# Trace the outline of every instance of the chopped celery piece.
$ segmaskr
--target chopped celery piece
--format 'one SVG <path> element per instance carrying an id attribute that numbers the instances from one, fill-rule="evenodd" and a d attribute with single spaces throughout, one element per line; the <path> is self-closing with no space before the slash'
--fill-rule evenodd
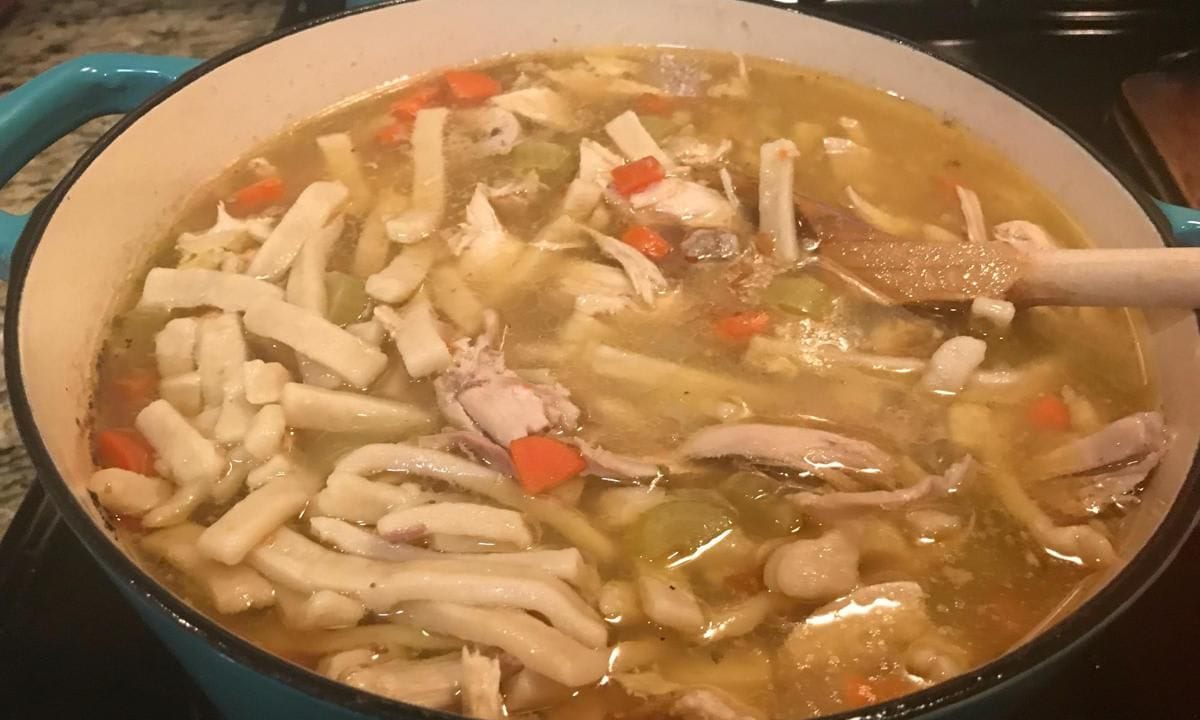
<path id="1" fill-rule="evenodd" d="M 734 519 L 730 510 L 714 503 L 694 500 L 675 500 L 657 506 L 642 514 L 627 531 L 624 538 L 626 547 L 629 552 L 650 563 L 675 565 L 686 562 L 719 536 L 733 527 Z"/>
<path id="2" fill-rule="evenodd" d="M 328 320 L 339 325 L 345 325 L 359 321 L 366 315 L 369 305 L 369 301 L 363 280 L 341 272 L 331 271 L 326 274 L 325 280 L 328 296 Z"/>
<path id="3" fill-rule="evenodd" d="M 790 533 L 800 528 L 801 518 L 794 506 L 782 498 L 783 485 L 778 481 L 761 473 L 741 471 L 728 476 L 717 487 L 738 512 L 751 532 L 773 535 Z"/>
<path id="4" fill-rule="evenodd" d="M 764 302 L 777 306 L 787 311 L 801 313 L 818 317 L 824 316 L 831 310 L 834 297 L 832 292 L 822 281 L 808 275 L 775 278 L 763 292 L 761 297 Z"/>
<path id="5" fill-rule="evenodd" d="M 665 117 L 654 115 L 638 116 L 643 126 L 647 131 L 655 140 L 660 142 L 673 133 L 678 129 L 678 125 L 670 119 Z"/>
<path id="6" fill-rule="evenodd" d="M 519 171 L 535 170 L 540 172 L 555 171 L 568 164 L 572 154 L 570 150 L 559 144 L 543 141 L 530 140 L 519 144 L 512 151 L 511 157 L 514 168 Z"/>

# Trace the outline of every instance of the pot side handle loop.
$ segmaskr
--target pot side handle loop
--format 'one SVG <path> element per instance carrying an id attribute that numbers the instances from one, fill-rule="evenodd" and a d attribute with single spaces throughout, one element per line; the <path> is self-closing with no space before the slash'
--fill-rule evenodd
<path id="1" fill-rule="evenodd" d="M 1200 210 L 1156 201 L 1160 209 L 1166 217 L 1171 226 L 1179 245 L 1200 247 Z"/>
<path id="2" fill-rule="evenodd" d="M 0 186 L 6 183 L 30 160 L 54 142 L 93 118 L 130 111 L 164 88 L 200 61 L 189 58 L 125 54 L 91 54 L 69 60 L 42 73 L 0 98 Z M 0 211 L 0 279 L 7 279 L 11 253 L 29 217 Z"/>

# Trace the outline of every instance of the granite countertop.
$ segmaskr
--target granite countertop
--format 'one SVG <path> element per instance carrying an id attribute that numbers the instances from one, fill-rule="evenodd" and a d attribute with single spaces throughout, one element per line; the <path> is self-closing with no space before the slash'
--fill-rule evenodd
<path id="1" fill-rule="evenodd" d="M 191 0 L 58 0 L 49 3 L 25 0 L 0 28 L 0 93 L 6 92 L 53 65 L 81 54 L 96 52 L 132 52 L 207 57 L 249 39 L 273 30 L 285 4 L 283 0 L 229 0 L 202 3 Z M 0 209 L 12 212 L 27 212 L 65 173 L 78 156 L 114 122 L 113 117 L 95 120 L 51 146 L 0 190 Z M 7 391 L 0 368 L 0 536 L 4 532 L 35 475 L 14 427 Z"/>

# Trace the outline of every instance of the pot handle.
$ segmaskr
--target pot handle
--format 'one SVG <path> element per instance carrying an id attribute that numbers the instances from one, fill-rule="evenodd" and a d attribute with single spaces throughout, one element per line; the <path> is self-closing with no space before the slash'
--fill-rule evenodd
<path id="1" fill-rule="evenodd" d="M 0 186 L 8 182 L 26 163 L 51 144 L 93 118 L 128 112 L 144 102 L 200 62 L 189 58 L 125 54 L 93 54 L 78 57 L 47 70 L 0 98 Z M 10 255 L 29 217 L 0 211 L 0 279 L 7 279 Z"/>
<path id="2" fill-rule="evenodd" d="M 1166 217 L 1180 245 L 1191 246 L 1200 246 L 1200 210 L 1157 201 L 1158 206 Z"/>

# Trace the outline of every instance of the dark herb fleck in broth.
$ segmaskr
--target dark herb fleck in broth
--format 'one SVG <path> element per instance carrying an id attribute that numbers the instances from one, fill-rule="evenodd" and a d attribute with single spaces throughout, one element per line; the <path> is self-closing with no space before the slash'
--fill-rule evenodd
<path id="1" fill-rule="evenodd" d="M 977 193 L 989 236 L 1083 247 L 1087 241 L 1044 191 L 963 128 L 898 99 L 827 75 L 756 59 L 678 50 L 622 49 L 506 58 L 459 74 L 429 77 L 331 111 L 280 135 L 199 191 L 172 231 L 136 305 L 116 319 L 98 366 L 93 492 L 162 580 L 231 629 L 283 657 L 369 692 L 482 717 L 508 715 L 802 718 L 879 702 L 969 670 L 1019 644 L 1121 548 L 1121 519 L 1167 442 L 1139 345 L 1140 320 L 1124 310 L 1030 308 L 1006 317 L 1004 303 L 907 308 L 881 305 L 821 260 L 807 260 L 789 206 L 769 199 L 790 172 L 796 192 L 912 242 L 965 242 L 961 187 Z M 1120 458 L 1109 447 L 1117 436 L 1135 439 Z"/>

